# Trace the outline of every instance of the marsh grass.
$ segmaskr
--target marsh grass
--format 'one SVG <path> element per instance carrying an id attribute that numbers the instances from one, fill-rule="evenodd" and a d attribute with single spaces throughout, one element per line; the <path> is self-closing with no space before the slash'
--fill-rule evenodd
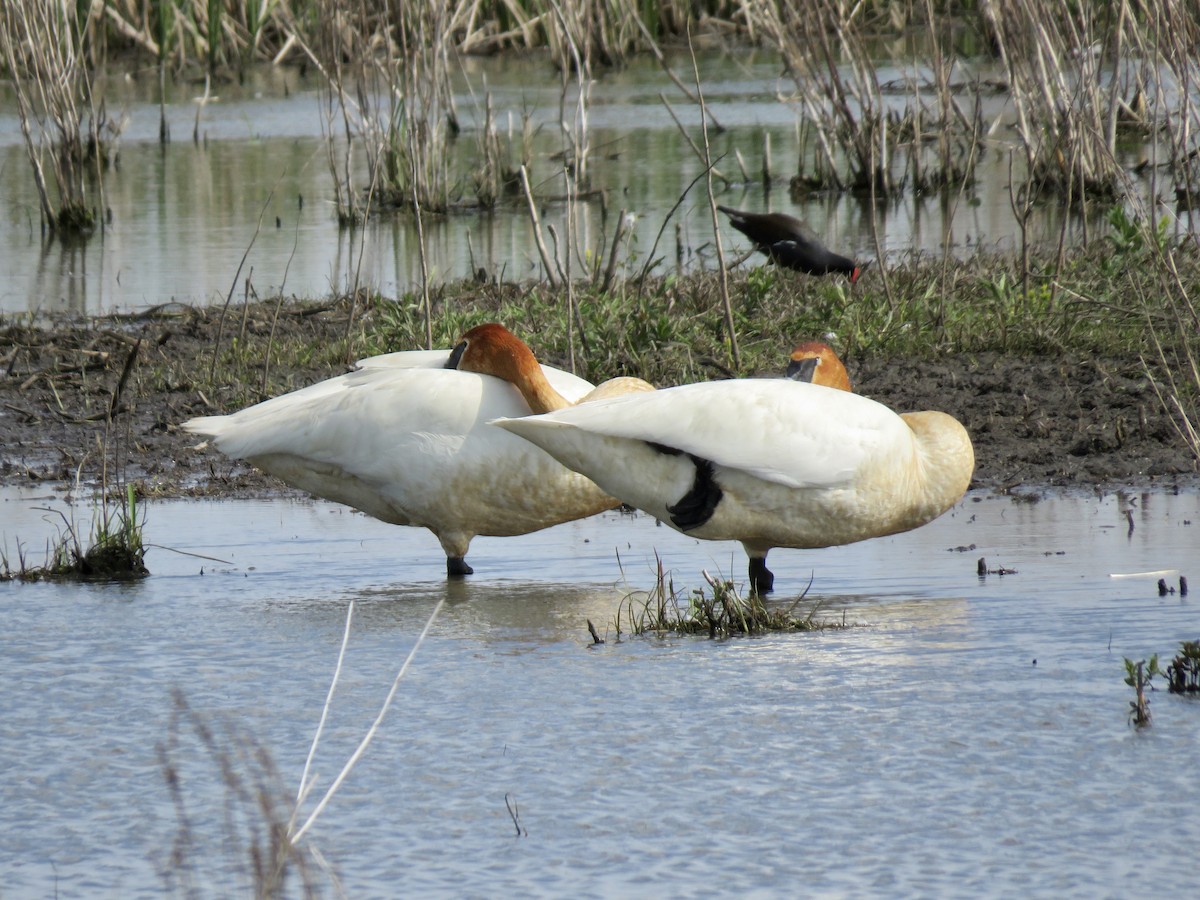
<path id="1" fill-rule="evenodd" d="M 1165 673 L 1168 681 L 1169 692 L 1196 696 L 1200 695 L 1200 641 L 1182 641 L 1179 652 L 1168 666 Z"/>
<path id="2" fill-rule="evenodd" d="M 701 572 L 707 588 L 677 589 L 672 576 L 658 558 L 655 584 L 647 591 L 632 591 L 622 599 L 613 622 L 618 641 L 625 631 L 635 636 L 674 634 L 705 635 L 712 639 L 780 632 L 810 631 L 845 627 L 845 622 L 837 623 L 815 619 L 820 603 L 813 604 L 804 616 L 796 616 L 796 609 L 806 598 L 808 589 L 788 605 L 769 604 L 755 592 L 743 595 L 733 580 Z"/>
<path id="3" fill-rule="evenodd" d="M 99 224 L 104 206 L 103 177 L 121 125 L 108 119 L 104 103 L 93 92 L 91 74 L 82 50 L 84 41 L 75 4 L 62 0 L 15 0 L 0 7 L 0 59 L 11 79 L 23 141 L 37 190 L 43 232 L 70 238 L 90 235 Z"/>
<path id="4" fill-rule="evenodd" d="M 89 533 L 85 536 L 75 519 L 58 510 L 48 508 L 43 511 L 60 519 L 57 537 L 48 543 L 43 564 L 35 565 L 30 562 L 24 548 L 18 541 L 15 567 L 4 552 L 0 551 L 0 580 L 17 580 L 29 582 L 56 579 L 71 579 L 108 581 L 138 579 L 149 574 L 144 562 L 145 548 L 143 543 L 144 511 L 139 510 L 136 489 L 131 483 L 126 489 L 122 502 L 113 503 L 102 493 L 95 505 Z"/>
<path id="5" fill-rule="evenodd" d="M 290 896 L 318 896 L 325 881 L 337 882 L 314 847 L 298 847 L 287 834 L 294 810 L 269 749 L 233 719 L 206 714 L 193 708 L 179 689 L 172 691 L 172 708 L 165 741 L 157 746 L 158 763 L 175 812 L 176 831 L 160 870 L 167 890 L 181 896 L 237 895 L 270 898 Z M 224 832 L 214 841 L 209 829 L 200 824 L 211 818 L 209 810 L 196 808 L 196 795 L 209 793 L 214 784 L 225 792 L 220 818 Z"/>
<path id="6" fill-rule="evenodd" d="M 871 270 L 854 286 L 759 265 L 731 272 L 730 293 L 742 360 L 736 371 L 727 365 L 725 311 L 716 272 L 651 278 L 642 286 L 619 280 L 606 291 L 590 284 L 575 291 L 583 339 L 578 368 L 586 378 L 636 374 L 662 385 L 729 375 L 765 374 L 780 369 L 780 353 L 800 337 L 827 335 L 845 356 L 893 354 L 921 358 L 948 352 L 996 352 L 1020 354 L 1101 353 L 1156 361 L 1158 343 L 1196 358 L 1196 318 L 1184 300 L 1200 281 L 1200 258 L 1190 241 L 1173 242 L 1158 228 L 1115 216 L 1109 233 L 1089 246 L 1061 253 L 1054 247 L 1031 250 L 1027 292 L 1012 254 L 978 252 L 949 266 L 936 258 L 912 257 L 889 264 L 890 294 Z M 548 362 L 567 358 L 566 310 L 561 293 L 541 285 L 477 285 L 459 282 L 433 290 L 434 346 L 450 346 L 465 329 L 488 320 L 501 321 L 536 339 L 537 350 Z M 383 352 L 422 344 L 424 323 L 418 296 L 409 294 L 396 301 L 377 300 L 364 336 L 368 353 Z M 1184 365 L 1176 394 L 1190 397 Z M 1171 271 L 1175 290 L 1164 291 L 1163 271 Z"/>

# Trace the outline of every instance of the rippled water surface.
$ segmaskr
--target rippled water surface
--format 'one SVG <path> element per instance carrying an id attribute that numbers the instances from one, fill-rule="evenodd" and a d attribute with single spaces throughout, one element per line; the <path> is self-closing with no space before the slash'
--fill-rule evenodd
<path id="1" fill-rule="evenodd" d="M 1200 739 L 1200 704 L 1156 692 L 1150 729 L 1129 727 L 1122 657 L 1172 656 L 1180 641 L 1200 637 L 1194 598 L 1158 597 L 1156 575 L 1113 576 L 1194 567 L 1200 524 L 1200 494 L 1048 497 L 1033 503 L 975 493 L 943 519 L 913 533 L 825 551 L 772 553 L 780 598 L 799 595 L 811 576 L 819 616 L 852 628 L 724 641 L 678 637 L 615 640 L 612 623 L 625 592 L 650 586 L 656 549 L 678 585 L 699 585 L 701 568 L 744 576 L 744 556 L 736 545 L 699 543 L 640 518 L 611 514 L 517 539 L 477 539 L 470 555 L 478 575 L 448 586 L 436 541 L 427 532 L 386 526 L 328 503 L 170 501 L 148 505 L 149 578 L 137 585 L 0 584 L 0 896 L 157 896 L 193 883 L 207 896 L 247 891 L 245 824 L 263 820 L 251 790 L 239 797 L 230 777 L 253 786 L 253 748 L 273 761 L 284 796 L 294 795 L 330 683 L 351 600 L 356 608 L 342 675 L 316 759 L 310 810 L 367 729 L 438 599 L 446 599 L 372 745 L 309 835 L 348 896 L 555 896 L 849 895 L 1096 896 L 1160 895 L 1194 883 L 1200 824 L 1194 762 Z M 39 562 L 51 497 L 0 492 L 0 526 L 10 560 L 19 542 Z M 172 724 L 174 690 L 212 731 L 210 746 L 187 717 Z M 182 813 L 164 779 L 164 759 L 177 772 Z M 978 578 L 977 558 L 1017 574 Z M 330 895 L 333 878 L 310 861 L 310 876 Z M 591 648 L 587 619 L 610 639 Z M 221 756 L 232 759 L 232 777 L 217 771 Z M 526 835 L 517 838 L 506 795 Z"/>

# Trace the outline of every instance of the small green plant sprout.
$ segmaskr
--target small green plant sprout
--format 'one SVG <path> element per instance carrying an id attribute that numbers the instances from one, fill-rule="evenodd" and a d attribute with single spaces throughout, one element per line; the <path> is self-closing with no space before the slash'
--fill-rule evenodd
<path id="1" fill-rule="evenodd" d="M 1139 728 L 1150 724 L 1149 701 L 1146 696 L 1146 689 L 1152 689 L 1151 681 L 1154 676 L 1163 674 L 1158 665 L 1157 653 L 1148 659 L 1135 662 L 1125 657 L 1124 662 L 1127 674 L 1124 682 L 1135 689 L 1136 698 L 1131 703 L 1130 721 Z"/>
<path id="2" fill-rule="evenodd" d="M 1182 641 L 1180 652 L 1167 667 L 1166 672 L 1169 692 L 1192 695 L 1200 694 L 1200 641 Z"/>

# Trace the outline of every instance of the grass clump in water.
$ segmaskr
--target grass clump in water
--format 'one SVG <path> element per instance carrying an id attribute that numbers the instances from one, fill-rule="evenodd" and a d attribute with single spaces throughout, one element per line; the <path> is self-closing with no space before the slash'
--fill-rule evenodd
<path id="1" fill-rule="evenodd" d="M 1167 667 L 1166 672 L 1169 692 L 1196 696 L 1200 695 L 1200 641 L 1182 641 L 1180 652 Z"/>
<path id="2" fill-rule="evenodd" d="M 821 621 L 815 618 L 820 603 L 814 604 L 805 616 L 796 616 L 796 607 L 806 598 L 808 589 L 787 606 L 769 606 L 757 592 L 743 595 L 733 581 L 702 572 L 707 588 L 701 587 L 685 592 L 676 588 L 673 579 L 658 560 L 656 584 L 648 591 L 629 593 L 621 602 L 614 623 L 619 640 L 623 626 L 636 637 L 648 634 L 706 634 L 711 639 L 776 632 L 812 631 L 844 627 L 845 623 Z"/>
<path id="3" fill-rule="evenodd" d="M 46 561 L 41 567 L 28 565 L 23 552 L 18 545 L 18 565 L 14 571 L 6 555 L 0 553 L 0 580 L 38 581 L 45 579 L 114 580 L 143 578 L 149 574 L 144 562 L 145 547 L 143 541 L 144 516 L 139 516 L 134 485 L 128 484 L 124 502 L 111 507 L 106 500 L 97 511 L 86 548 L 74 521 L 66 518 L 61 511 L 51 510 L 63 518 L 64 526 L 57 539 L 47 550 Z"/>

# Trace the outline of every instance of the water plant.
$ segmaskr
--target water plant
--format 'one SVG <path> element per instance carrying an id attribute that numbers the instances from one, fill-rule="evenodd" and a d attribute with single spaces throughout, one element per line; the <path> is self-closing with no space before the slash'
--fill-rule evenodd
<path id="1" fill-rule="evenodd" d="M 1126 674 L 1125 683 L 1135 690 L 1135 699 L 1130 702 L 1130 720 L 1136 727 L 1145 727 L 1151 723 L 1150 704 L 1145 692 L 1151 689 L 1151 681 L 1156 676 L 1160 676 L 1164 673 L 1158 668 L 1158 655 L 1152 655 L 1149 660 L 1134 661 L 1126 657 L 1124 663 Z"/>
<path id="2" fill-rule="evenodd" d="M 1195 696 L 1200 693 L 1200 640 L 1195 641 L 1182 641 L 1179 652 L 1168 665 L 1166 671 L 1169 692 Z"/>
<path id="3" fill-rule="evenodd" d="M 635 637 L 650 634 L 707 634 L 711 639 L 776 632 L 811 631 L 844 626 L 845 622 L 835 623 L 815 619 L 820 603 L 814 604 L 803 617 L 795 615 L 796 609 L 807 596 L 808 588 L 790 604 L 770 605 L 756 593 L 743 594 L 732 580 L 703 571 L 702 576 L 707 586 L 685 590 L 676 588 L 672 574 L 666 570 L 656 553 L 657 569 L 655 582 L 648 591 L 632 591 L 622 599 L 614 619 L 614 628 L 619 641 L 623 624 Z"/>
<path id="4" fill-rule="evenodd" d="M 60 510 L 46 508 L 42 510 L 61 519 L 58 535 L 47 547 L 45 562 L 41 565 L 33 565 L 27 560 L 23 546 L 18 543 L 15 569 L 5 553 L 0 553 L 0 580 L 38 581 L 45 579 L 119 580 L 142 578 L 149 574 L 144 562 L 145 548 L 143 541 L 144 513 L 139 512 L 134 485 L 128 484 L 121 503 L 112 504 L 103 495 L 96 505 L 88 536 L 84 538 L 76 521 Z"/>
<path id="5" fill-rule="evenodd" d="M 231 719 L 194 709 L 180 689 L 174 689 L 166 739 L 156 747 L 160 770 L 176 815 L 176 830 L 160 869 L 168 891 L 183 896 L 200 896 L 213 890 L 263 898 L 294 896 L 319 896 L 322 882 L 318 869 L 325 860 L 313 847 L 300 848 L 289 838 L 288 827 L 293 808 L 270 750 L 245 727 Z M 212 842 L 196 822 L 207 817 L 196 807 L 195 794 L 204 794 L 210 784 L 224 789 L 223 814 L 218 817 L 224 829 L 220 839 Z"/>

